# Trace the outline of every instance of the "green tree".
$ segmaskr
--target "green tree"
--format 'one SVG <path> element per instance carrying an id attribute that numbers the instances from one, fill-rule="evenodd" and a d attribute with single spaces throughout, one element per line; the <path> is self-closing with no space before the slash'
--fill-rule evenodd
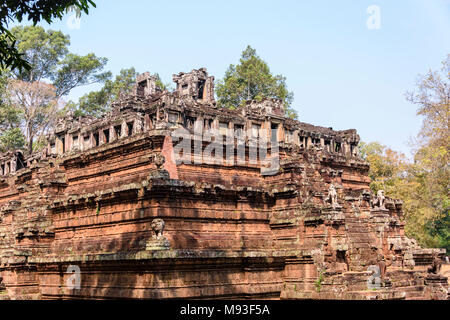
<path id="1" fill-rule="evenodd" d="M 10 96 L 10 102 L 16 110 L 20 110 L 21 118 L 21 125 L 24 130 L 26 138 L 27 153 L 32 154 L 35 139 L 43 136 L 52 125 L 56 117 L 60 100 L 56 97 L 55 87 L 44 82 L 35 81 L 33 82 L 27 82 L 20 80 L 11 80 L 8 85 L 8 92 Z"/>
<path id="2" fill-rule="evenodd" d="M 384 190 L 387 196 L 396 199 L 401 199 L 403 202 L 403 211 L 406 222 L 405 229 L 407 235 L 418 240 L 421 245 L 427 247 L 442 247 L 450 250 L 448 203 L 448 197 L 445 192 L 436 194 L 436 186 L 430 185 L 430 176 L 434 173 L 427 168 L 426 164 L 416 157 L 414 161 L 410 161 L 402 154 L 394 151 L 376 142 L 368 143 L 361 142 L 359 147 L 362 158 L 369 162 L 370 166 L 369 175 L 371 179 L 370 189 L 375 193 L 379 190 Z"/>
<path id="3" fill-rule="evenodd" d="M 72 102 L 70 104 L 70 108 L 74 111 L 76 116 L 87 115 L 98 117 L 111 109 L 111 103 L 118 99 L 120 94 L 130 93 L 136 81 L 137 73 L 133 67 L 128 69 L 122 69 L 118 75 L 116 76 L 114 80 L 107 80 L 102 88 L 98 91 L 93 91 L 82 96 L 76 104 Z"/>
<path id="4" fill-rule="evenodd" d="M 388 196 L 404 200 L 404 210 L 406 221 L 405 229 L 408 236 L 416 238 L 421 245 L 428 247 L 442 247 L 450 251 L 450 217 L 449 213 L 450 203 L 449 195 L 450 183 L 449 153 L 450 149 L 450 55 L 448 55 L 439 71 L 430 71 L 426 74 L 419 77 L 417 84 L 417 90 L 413 92 L 407 92 L 406 97 L 412 103 L 418 105 L 417 114 L 423 117 L 423 126 L 418 135 L 415 145 L 413 161 L 409 161 L 402 155 L 383 146 L 378 143 L 360 144 L 360 150 L 362 157 L 370 163 L 369 175 L 372 180 L 371 189 L 375 192 L 380 189 L 384 189 Z"/>
<path id="5" fill-rule="evenodd" d="M 156 86 L 160 88 L 162 90 L 166 90 L 170 91 L 173 90 L 172 83 L 164 83 L 160 77 L 159 73 L 156 73 L 152 75 L 156 77 Z"/>
<path id="6" fill-rule="evenodd" d="M 107 80 L 102 88 L 98 91 L 94 91 L 84 95 L 79 99 L 78 103 L 70 102 L 69 109 L 74 111 L 75 116 L 90 115 L 90 116 L 99 117 L 106 112 L 111 111 L 111 106 L 114 101 L 118 100 L 120 95 L 127 94 L 131 92 L 136 82 L 136 77 L 138 74 L 133 67 L 121 70 L 114 80 Z M 170 84 L 163 83 L 158 73 L 152 75 L 156 77 L 156 85 L 163 90 L 170 89 Z"/>
<path id="7" fill-rule="evenodd" d="M 68 48 L 70 41 L 68 36 L 59 31 L 47 30 L 39 26 L 19 26 L 11 29 L 11 32 L 17 40 L 16 46 L 20 53 L 29 61 L 31 68 L 24 70 L 16 69 L 12 71 L 13 78 L 9 79 L 7 88 L 10 105 L 20 112 L 21 117 L 20 125 L 26 138 L 27 151 L 31 154 L 34 150 L 35 141 L 40 139 L 54 123 L 59 114 L 58 110 L 62 107 L 62 97 L 68 94 L 72 89 L 76 87 L 105 81 L 111 77 L 111 72 L 101 72 L 107 62 L 106 58 L 96 57 L 93 53 L 82 56 L 70 53 Z"/>
<path id="8" fill-rule="evenodd" d="M 5 152 L 9 150 L 23 149 L 26 143 L 25 138 L 21 130 L 21 129 L 16 127 L 16 128 L 9 129 L 5 131 L 0 134 L 0 152 Z"/>
<path id="9" fill-rule="evenodd" d="M 440 148 L 449 148 L 450 144 L 450 53 L 442 63 L 442 68 L 438 71 L 430 70 L 426 75 L 420 75 L 417 81 L 417 90 L 412 92 L 407 92 L 406 97 L 409 102 L 418 105 L 417 114 L 423 117 L 423 125 L 419 135 L 419 146 L 430 146 Z M 448 152 L 442 151 L 442 156 L 448 157 Z"/>
<path id="10" fill-rule="evenodd" d="M 248 100 L 255 100 L 260 101 L 265 98 L 276 98 L 282 100 L 285 106 L 287 115 L 291 118 L 297 118 L 297 113 L 291 106 L 293 99 L 293 93 L 288 91 L 286 83 L 286 78 L 281 75 L 273 75 L 270 70 L 266 62 L 261 59 L 256 53 L 256 50 L 249 46 L 242 52 L 239 65 L 231 64 L 225 73 L 224 78 L 218 81 L 216 88 L 216 92 L 218 99 L 218 104 L 223 107 L 234 108 L 241 106 Z"/>
<path id="11" fill-rule="evenodd" d="M 365 143 L 361 141 L 358 147 L 362 158 L 370 163 L 369 175 L 371 182 L 370 186 L 372 191 L 375 193 L 379 190 L 384 190 L 388 195 L 395 196 L 398 186 L 407 175 L 408 173 L 409 164 L 404 154 L 396 152 L 377 142 Z"/>
<path id="12" fill-rule="evenodd" d="M 25 139 L 19 127 L 20 126 L 21 112 L 12 106 L 9 102 L 9 98 L 7 89 L 9 73 L 4 70 L 0 70 L 0 152 L 4 152 L 8 150 L 17 149 L 22 149 L 25 144 Z"/>
<path id="13" fill-rule="evenodd" d="M 417 147 L 414 157 L 414 161 L 416 165 L 416 173 L 421 184 L 421 198 L 424 208 L 422 215 L 418 212 L 412 214 L 411 218 L 418 221 L 421 229 L 426 229 L 426 242 L 431 246 L 443 246 L 450 250 L 450 225 L 449 221 L 450 199 L 449 191 L 450 186 L 450 84 L 450 54 L 443 60 L 441 70 L 435 71 L 431 70 L 424 75 L 419 76 L 416 92 L 407 92 L 406 96 L 408 101 L 418 106 L 417 114 L 423 117 L 423 125 L 417 139 Z"/>
<path id="14" fill-rule="evenodd" d="M 42 20 L 51 23 L 54 18 L 61 19 L 66 11 L 75 7 L 78 15 L 82 12 L 88 14 L 90 6 L 96 7 L 94 2 L 90 0 L 60 0 L 56 1 L 40 0 L 5 0 L 0 3 L 0 66 L 4 68 L 19 69 L 30 69 L 31 65 L 23 56 L 16 46 L 16 39 L 12 33 L 8 30 L 8 23 L 15 20 L 21 22 L 25 17 L 35 25 Z"/>
<path id="15" fill-rule="evenodd" d="M 50 82 L 55 86 L 57 96 L 61 97 L 68 94 L 74 87 L 107 81 L 111 76 L 111 72 L 101 72 L 107 63 L 107 59 L 98 57 L 91 53 L 84 56 L 77 55 L 69 52 L 70 38 L 59 31 L 47 30 L 39 26 L 19 26 L 11 29 L 11 33 L 16 37 L 18 51 L 28 60 L 31 66 L 30 70 L 15 70 L 13 71 L 16 78 L 28 82 L 41 81 L 45 80 Z"/>

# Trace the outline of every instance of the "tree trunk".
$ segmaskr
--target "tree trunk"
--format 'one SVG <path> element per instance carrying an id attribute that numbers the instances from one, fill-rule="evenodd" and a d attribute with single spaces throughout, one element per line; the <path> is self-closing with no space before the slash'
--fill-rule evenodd
<path id="1" fill-rule="evenodd" d="M 29 155 L 31 155 L 33 151 L 33 135 L 31 125 L 29 122 L 27 125 L 27 148 Z"/>

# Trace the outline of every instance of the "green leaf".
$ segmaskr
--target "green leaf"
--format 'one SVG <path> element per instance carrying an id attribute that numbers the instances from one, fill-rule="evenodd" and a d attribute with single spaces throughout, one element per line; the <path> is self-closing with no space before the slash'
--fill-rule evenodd
<path id="1" fill-rule="evenodd" d="M 249 46 L 242 52 L 239 65 L 231 64 L 226 71 L 223 79 L 219 80 L 216 84 L 216 91 L 219 106 L 230 108 L 237 108 L 244 105 L 247 100 L 255 100 L 260 101 L 266 98 L 275 98 L 283 101 L 286 109 L 287 116 L 293 118 L 297 118 L 297 113 L 291 106 L 293 99 L 293 93 L 288 91 L 286 83 L 286 78 L 281 75 L 273 75 L 270 70 L 266 62 L 261 59 L 256 53 L 256 50 Z"/>

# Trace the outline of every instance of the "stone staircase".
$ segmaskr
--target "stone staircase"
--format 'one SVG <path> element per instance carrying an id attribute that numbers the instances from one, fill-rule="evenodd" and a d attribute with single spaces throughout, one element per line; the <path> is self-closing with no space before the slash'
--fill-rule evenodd
<path id="1" fill-rule="evenodd" d="M 349 264 L 350 270 L 355 271 L 366 271 L 368 266 L 372 263 L 367 263 L 368 258 L 376 258 L 376 256 L 372 250 L 371 246 L 376 243 L 376 239 L 373 233 L 370 232 L 370 228 L 368 219 L 351 216 L 345 218 L 345 223 L 347 230 L 347 234 L 350 252 L 351 256 L 349 260 Z"/>

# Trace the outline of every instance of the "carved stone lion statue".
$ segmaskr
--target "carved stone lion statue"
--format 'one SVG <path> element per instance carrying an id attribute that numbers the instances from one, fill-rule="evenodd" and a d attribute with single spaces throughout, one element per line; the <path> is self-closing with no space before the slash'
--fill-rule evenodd
<path id="1" fill-rule="evenodd" d="M 166 250 L 170 249 L 170 243 L 168 239 L 164 236 L 163 235 L 165 224 L 164 220 L 160 218 L 157 218 L 152 221 L 151 226 L 152 229 L 154 233 L 151 238 L 147 240 L 146 245 L 146 250 Z"/>
<path id="2" fill-rule="evenodd" d="M 441 273 L 440 272 L 441 267 L 442 263 L 441 259 L 438 257 L 436 253 L 433 253 L 432 258 L 433 259 L 432 262 L 431 267 L 430 267 L 427 269 L 428 273 L 437 274 Z"/>
<path id="3" fill-rule="evenodd" d="M 384 190 L 378 190 L 377 195 L 378 204 L 380 208 L 385 208 L 385 199 Z"/>
<path id="4" fill-rule="evenodd" d="M 161 154 L 155 154 L 154 157 L 154 162 L 158 170 L 160 170 L 162 169 L 165 162 L 165 157 Z"/>
<path id="5" fill-rule="evenodd" d="M 326 200 L 326 201 L 330 203 L 332 208 L 340 207 L 339 206 L 337 199 L 337 194 L 335 186 L 332 183 L 329 188 L 328 194 Z"/>
<path id="6" fill-rule="evenodd" d="M 153 155 L 153 162 L 156 166 L 156 170 L 151 170 L 149 177 L 149 178 L 154 179 L 170 179 L 170 175 L 168 171 L 164 168 L 165 160 L 165 156 L 160 153 L 156 153 L 158 154 Z"/>
<path id="7" fill-rule="evenodd" d="M 373 198 L 372 202 L 372 206 L 375 210 L 377 208 L 380 209 L 386 209 L 385 206 L 385 197 L 384 190 L 378 190 L 377 195 Z"/>
<path id="8" fill-rule="evenodd" d="M 152 230 L 156 233 L 153 236 L 154 239 L 163 239 L 163 233 L 165 225 L 165 223 L 163 219 L 157 218 L 152 221 L 151 226 Z"/>

